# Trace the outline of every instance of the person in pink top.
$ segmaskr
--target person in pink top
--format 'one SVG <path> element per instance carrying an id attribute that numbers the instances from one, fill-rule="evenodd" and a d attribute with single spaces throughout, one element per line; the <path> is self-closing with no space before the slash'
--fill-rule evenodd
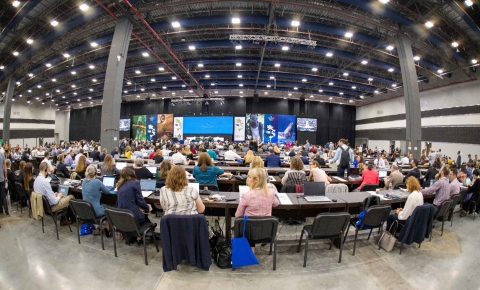
<path id="1" fill-rule="evenodd" d="M 246 182 L 250 189 L 250 190 L 242 195 L 241 199 L 234 217 L 251 216 L 271 216 L 272 212 L 272 207 L 278 207 L 279 202 L 274 193 L 274 192 L 267 189 L 267 179 L 265 171 L 259 168 L 251 168 L 248 173 Z M 252 250 L 255 254 L 255 244 L 249 241 Z"/>
<path id="2" fill-rule="evenodd" d="M 362 172 L 362 182 L 358 188 L 357 187 L 357 191 L 360 191 L 365 184 L 379 184 L 379 173 L 374 168 L 375 165 L 374 164 L 371 160 L 368 164 L 368 168 Z"/>

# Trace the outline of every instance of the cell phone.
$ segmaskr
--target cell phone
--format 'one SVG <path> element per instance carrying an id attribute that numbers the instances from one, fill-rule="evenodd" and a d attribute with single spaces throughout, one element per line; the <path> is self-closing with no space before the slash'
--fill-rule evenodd
<path id="1" fill-rule="evenodd" d="M 230 201 L 234 201 L 237 199 L 235 198 L 231 199 L 225 199 L 225 201 L 228 201 L 226 202 Z"/>

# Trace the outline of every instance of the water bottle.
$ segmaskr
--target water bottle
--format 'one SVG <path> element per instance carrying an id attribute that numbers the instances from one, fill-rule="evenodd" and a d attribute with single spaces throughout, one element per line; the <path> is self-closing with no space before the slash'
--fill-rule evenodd
<path id="1" fill-rule="evenodd" d="M 348 171 L 346 168 L 344 171 L 344 178 L 346 179 L 348 176 Z"/>
<path id="2" fill-rule="evenodd" d="M 391 182 L 389 185 L 389 195 L 391 195 L 393 190 L 393 186 Z"/>

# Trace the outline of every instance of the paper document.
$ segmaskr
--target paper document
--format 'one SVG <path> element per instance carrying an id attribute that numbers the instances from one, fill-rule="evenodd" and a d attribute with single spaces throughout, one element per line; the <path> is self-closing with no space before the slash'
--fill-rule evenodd
<path id="1" fill-rule="evenodd" d="M 285 205 L 290 205 L 294 204 L 292 202 L 286 193 L 277 193 L 276 195 L 279 200 L 280 204 Z"/>
<path id="2" fill-rule="evenodd" d="M 151 195 L 152 193 L 152 191 L 142 191 L 142 195 L 143 197 L 147 197 Z"/>
<path id="3" fill-rule="evenodd" d="M 332 177 L 342 182 L 346 182 L 346 180 L 341 178 L 337 176 Z"/>
<path id="4" fill-rule="evenodd" d="M 380 200 L 385 200 L 387 199 L 383 196 L 385 195 L 378 194 L 374 191 L 367 191 L 369 194 L 380 197 Z"/>

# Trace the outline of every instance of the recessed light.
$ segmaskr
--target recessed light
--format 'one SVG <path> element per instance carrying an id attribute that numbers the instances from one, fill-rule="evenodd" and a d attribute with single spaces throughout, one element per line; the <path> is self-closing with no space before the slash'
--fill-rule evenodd
<path id="1" fill-rule="evenodd" d="M 143 52 L 142 55 L 144 57 L 149 57 L 149 53 L 145 52 Z"/>
<path id="2" fill-rule="evenodd" d="M 268 85 L 265 87 L 270 88 L 271 88 L 271 85 Z"/>
<path id="3" fill-rule="evenodd" d="M 46 93 L 46 96 L 49 96 L 49 93 Z"/>
<path id="4" fill-rule="evenodd" d="M 364 96 L 362 95 L 359 97 L 362 99 L 364 99 Z"/>
<path id="5" fill-rule="evenodd" d="M 318 68 L 314 67 L 313 69 L 312 67 L 312 71 L 316 72 L 317 70 L 318 72 Z"/>
<path id="6" fill-rule="evenodd" d="M 31 91 L 33 90 L 28 90 L 29 93 L 33 92 Z"/>
<path id="7" fill-rule="evenodd" d="M 332 57 L 333 55 L 333 53 L 329 52 L 325 55 L 328 57 Z"/>
<path id="8" fill-rule="evenodd" d="M 99 45 L 95 42 L 91 42 L 90 45 L 95 48 L 96 47 Z"/>
<path id="9" fill-rule="evenodd" d="M 159 67 L 159 71 L 164 71 L 164 68 L 163 67 Z"/>
<path id="10" fill-rule="evenodd" d="M 307 82 L 307 79 L 302 79 L 302 82 Z"/>
<path id="11" fill-rule="evenodd" d="M 282 66 L 278 63 L 275 63 L 274 65 L 275 67 L 279 67 Z"/>
<path id="12" fill-rule="evenodd" d="M 375 94 L 379 94 L 379 91 L 377 90 L 374 91 Z"/>
<path id="13" fill-rule="evenodd" d="M 388 0 L 381 0 L 379 1 L 383 4 L 386 4 L 390 1 Z"/>
<path id="14" fill-rule="evenodd" d="M 20 1 L 13 1 L 12 6 L 16 7 L 15 8 L 19 6 L 20 5 Z"/>
<path id="15" fill-rule="evenodd" d="M 91 92 L 95 91 L 91 88 L 88 90 Z"/>
<path id="16" fill-rule="evenodd" d="M 237 50 L 241 50 L 242 48 L 242 46 L 240 45 L 236 45 L 235 48 Z"/>
<path id="17" fill-rule="evenodd" d="M 71 71 L 72 76 L 73 75 L 76 75 L 76 71 Z"/>
<path id="18" fill-rule="evenodd" d="M 61 91 L 58 89 L 55 91 L 58 93 Z"/>
<path id="19" fill-rule="evenodd" d="M 345 73 L 344 71 L 343 76 L 348 76 L 349 75 L 346 71 Z"/>
<path id="20" fill-rule="evenodd" d="M 0 69 L 3 70 L 5 68 L 2 64 L 2 66 L 0 66 Z"/>
<path id="21" fill-rule="evenodd" d="M 473 64 L 477 64 L 477 60 L 476 59 L 472 59 L 471 62 Z"/>
<path id="22" fill-rule="evenodd" d="M 59 24 L 58 21 L 54 20 L 53 21 L 52 20 L 50 24 L 54 27 L 58 25 Z"/>
<path id="23" fill-rule="evenodd" d="M 26 44 L 32 44 L 33 43 L 33 39 L 29 38 L 28 38 L 26 42 L 28 43 Z"/>
<path id="24" fill-rule="evenodd" d="M 128 93 L 128 91 L 126 90 L 124 90 L 124 93 Z"/>
<path id="25" fill-rule="evenodd" d="M 388 70 L 389 72 L 393 72 L 395 70 L 393 68 L 389 68 Z"/>
<path id="26" fill-rule="evenodd" d="M 180 27 L 180 23 L 177 21 L 173 22 L 172 23 L 172 27 L 176 28 Z"/>
<path id="27" fill-rule="evenodd" d="M 352 89 L 356 89 L 356 86 L 352 86 Z"/>
<path id="28" fill-rule="evenodd" d="M 80 10 L 85 11 L 89 9 L 89 6 L 87 4 L 83 3 L 79 6 Z"/>
<path id="29" fill-rule="evenodd" d="M 237 78 L 242 78 L 242 75 L 238 75 Z"/>
<path id="30" fill-rule="evenodd" d="M 339 92 L 339 95 L 343 95 L 344 93 L 343 92 Z"/>
<path id="31" fill-rule="evenodd" d="M 243 84 L 239 84 L 240 87 L 243 87 Z"/>
<path id="32" fill-rule="evenodd" d="M 441 73 L 442 75 L 443 71 L 442 69 L 438 69 L 437 71 L 440 75 Z"/>
<path id="33" fill-rule="evenodd" d="M 420 60 L 420 56 L 415 56 L 412 58 L 416 61 L 419 61 Z"/>
<path id="34" fill-rule="evenodd" d="M 368 81 L 373 81 L 373 78 L 368 78 Z"/>
<path id="35" fill-rule="evenodd" d="M 58 80 L 54 78 L 53 77 L 52 82 L 56 82 Z"/>
<path id="36" fill-rule="evenodd" d="M 434 25 L 431 21 L 427 21 L 425 24 L 426 27 L 429 28 L 433 27 Z"/>
<path id="37" fill-rule="evenodd" d="M 153 78 L 149 81 L 154 82 L 155 82 L 155 79 Z"/>
<path id="38" fill-rule="evenodd" d="M 324 91 L 320 89 L 320 90 L 317 91 L 321 93 Z"/>
<path id="39" fill-rule="evenodd" d="M 297 90 L 298 90 L 298 87 L 295 87 L 292 89 Z"/>
<path id="40" fill-rule="evenodd" d="M 473 4 L 474 3 L 470 0 L 465 0 L 465 2 L 464 2 L 466 6 L 471 7 Z"/>
<path id="41" fill-rule="evenodd" d="M 368 62 L 367 60 L 363 60 L 362 59 L 361 64 L 365 65 L 369 63 Z"/>
<path id="42" fill-rule="evenodd" d="M 391 51 L 395 48 L 393 46 L 389 45 L 385 48 L 389 51 Z"/>
<path id="43" fill-rule="evenodd" d="M 178 78 L 174 76 L 173 75 L 172 80 L 176 80 Z"/>
<path id="44" fill-rule="evenodd" d="M 131 81 L 127 81 L 127 85 L 131 85 L 133 83 Z"/>
<path id="45" fill-rule="evenodd" d="M 333 82 L 329 82 L 329 85 L 332 86 L 335 84 Z"/>
<path id="46" fill-rule="evenodd" d="M 205 75 L 205 78 L 210 78 L 210 75 Z"/>
<path id="47" fill-rule="evenodd" d="M 238 67 L 242 66 L 242 64 L 240 63 L 236 63 L 237 68 Z"/>
<path id="48" fill-rule="evenodd" d="M 67 53 L 65 53 L 63 55 L 65 58 L 69 58 L 71 56 Z"/>
<path id="49" fill-rule="evenodd" d="M 236 17 L 233 17 L 231 20 L 232 24 L 240 24 L 241 22 L 240 18 Z"/>
<path id="50" fill-rule="evenodd" d="M 70 86 L 73 88 L 75 88 L 77 86 L 74 84 Z"/>
<path id="51" fill-rule="evenodd" d="M 283 51 L 288 51 L 289 50 L 289 46 L 285 45 L 283 45 L 282 48 Z"/>
<path id="52" fill-rule="evenodd" d="M 49 63 L 48 63 L 44 65 L 46 65 L 46 67 L 50 67 L 53 66 Z"/>
<path id="53" fill-rule="evenodd" d="M 296 27 L 298 27 L 300 24 L 300 22 L 296 20 L 292 20 L 291 25 L 291 26 Z"/>
<path id="54" fill-rule="evenodd" d="M 140 74 L 142 72 L 138 70 L 135 71 L 136 74 Z"/>
<path id="55" fill-rule="evenodd" d="M 163 86 L 162 89 L 167 89 L 167 87 L 165 86 Z"/>
<path id="56" fill-rule="evenodd" d="M 13 53 L 14 56 L 18 56 L 19 54 L 19 52 L 15 51 Z"/>
<path id="57" fill-rule="evenodd" d="M 37 85 L 37 88 L 41 88 L 42 86 L 41 85 Z"/>
<path id="58" fill-rule="evenodd" d="M 77 95 L 76 91 L 75 93 L 74 91 L 73 95 Z M 79 100 L 78 99 L 78 101 L 79 101 Z"/>
<path id="59" fill-rule="evenodd" d="M 172 91 L 172 95 L 175 95 L 177 93 L 173 92 Z"/>
<path id="60" fill-rule="evenodd" d="M 92 79 L 92 82 L 97 82 L 97 79 Z"/>
<path id="61" fill-rule="evenodd" d="M 329 97 L 329 100 L 332 100 L 333 98 L 334 97 Z"/>
<path id="62" fill-rule="evenodd" d="M 215 83 L 211 83 L 211 86 L 215 86 L 216 84 Z"/>
<path id="63" fill-rule="evenodd" d="M 199 62 L 198 67 L 204 67 L 204 65 L 200 63 Z"/>
<path id="64" fill-rule="evenodd" d="M 393 86 L 394 88 L 398 86 L 396 84 L 392 84 L 392 88 Z"/>
<path id="65" fill-rule="evenodd" d="M 345 35 L 346 38 L 351 38 L 353 35 L 353 33 L 351 32 L 346 32 Z"/>
<path id="66" fill-rule="evenodd" d="M 189 50 L 193 50 L 191 51 L 195 50 L 195 46 L 194 45 L 190 45 L 189 47 L 188 45 Z"/>
<path id="67" fill-rule="evenodd" d="M 451 43 L 452 47 L 456 48 L 456 46 L 457 48 L 459 44 L 455 41 Z"/>
<path id="68" fill-rule="evenodd" d="M 288 93 L 288 96 L 292 96 L 292 94 L 290 93 Z"/>

